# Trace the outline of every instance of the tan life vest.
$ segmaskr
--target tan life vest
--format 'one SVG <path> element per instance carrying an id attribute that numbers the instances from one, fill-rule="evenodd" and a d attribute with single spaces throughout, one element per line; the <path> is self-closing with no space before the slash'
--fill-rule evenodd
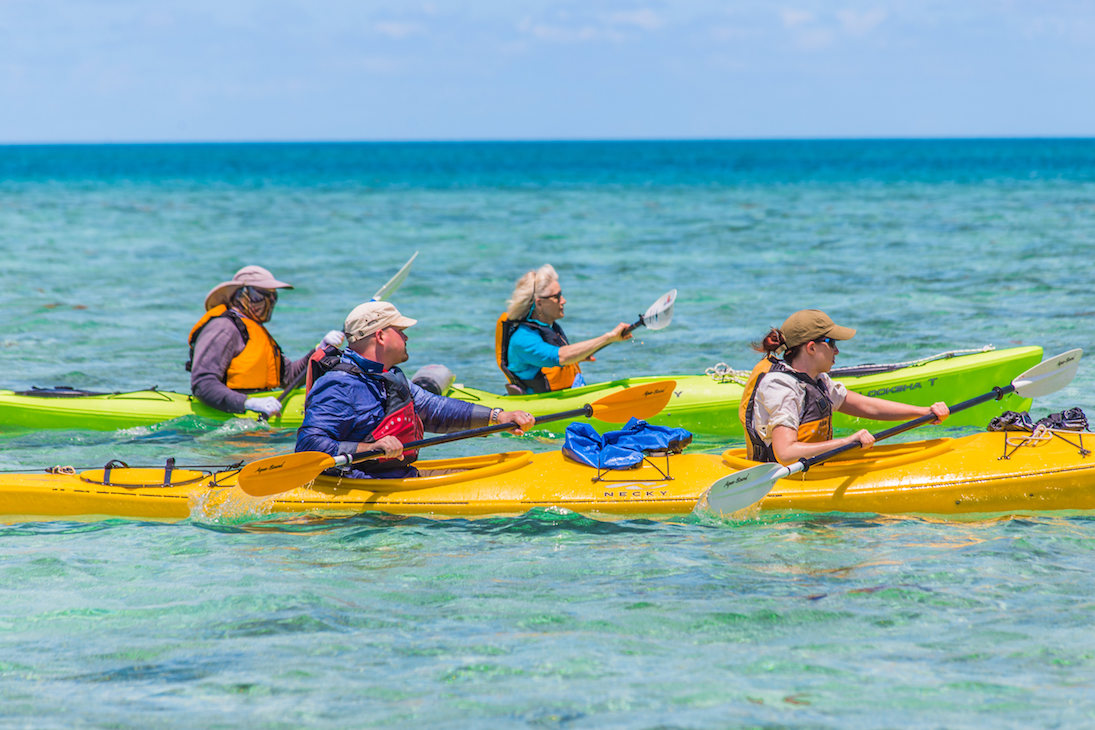
<path id="1" fill-rule="evenodd" d="M 753 421 L 756 396 L 760 383 L 766 375 L 772 372 L 788 373 L 804 384 L 805 398 L 800 411 L 800 421 L 797 433 L 797 441 L 810 443 L 826 441 L 832 439 L 832 403 L 827 394 L 818 383 L 807 375 L 794 370 L 781 361 L 768 355 L 757 364 L 752 371 L 744 389 L 739 407 L 739 417 L 745 430 L 747 455 L 750 460 L 765 462 L 777 462 L 772 446 L 764 442 Z"/>

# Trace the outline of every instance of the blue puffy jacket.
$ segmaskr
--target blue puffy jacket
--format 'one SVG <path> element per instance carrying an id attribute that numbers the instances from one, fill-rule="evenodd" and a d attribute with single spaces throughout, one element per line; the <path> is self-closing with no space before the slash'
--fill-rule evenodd
<path id="1" fill-rule="evenodd" d="M 359 442 L 370 440 L 369 436 L 385 416 L 386 389 L 383 379 L 370 375 L 382 372 L 382 365 L 348 351 L 342 355 L 342 362 L 354 365 L 361 371 L 356 373 L 333 369 L 317 379 L 306 400 L 304 421 L 297 434 L 296 451 L 320 451 L 334 456 L 356 453 Z M 416 412 L 427 432 L 444 433 L 487 425 L 490 414 L 489 408 L 430 393 L 409 382 Z M 379 472 L 365 472 L 353 467 L 337 472 L 342 476 L 353 478 L 400 478 L 418 475 L 415 467 L 393 462 L 392 469 Z"/>

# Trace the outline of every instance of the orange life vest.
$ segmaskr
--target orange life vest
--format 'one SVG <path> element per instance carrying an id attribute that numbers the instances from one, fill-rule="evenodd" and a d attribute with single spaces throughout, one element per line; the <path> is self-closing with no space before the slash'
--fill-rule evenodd
<path id="1" fill-rule="evenodd" d="M 229 364 L 226 374 L 226 387 L 240 391 L 273 389 L 280 386 L 283 358 L 281 349 L 263 325 L 223 305 L 219 305 L 208 310 L 192 329 L 189 336 L 190 356 L 192 362 L 195 344 L 202 329 L 214 318 L 227 317 L 239 328 L 244 341 L 244 348 Z M 191 362 L 186 364 L 189 371 Z"/>
<path id="2" fill-rule="evenodd" d="M 581 370 L 578 364 L 550 367 L 542 367 L 537 375 L 529 380 L 519 378 L 508 368 L 508 348 L 511 337 L 518 327 L 524 326 L 534 330 L 545 342 L 560 347 L 570 343 L 559 325 L 554 323 L 549 327 L 529 320 L 511 321 L 504 312 L 497 320 L 495 338 L 496 362 L 510 383 L 522 388 L 525 392 L 540 393 L 565 389 L 571 387 Z"/>
<path id="3" fill-rule="evenodd" d="M 748 458 L 755 461 L 777 462 L 772 446 L 764 442 L 756 428 L 753 417 L 757 390 L 764 377 L 771 372 L 789 373 L 805 386 L 805 398 L 800 410 L 800 420 L 796 439 L 801 442 L 820 442 L 832 439 L 832 402 L 819 383 L 805 374 L 794 370 L 781 361 L 768 355 L 754 367 L 744 388 L 739 408 L 739 416 L 747 436 L 746 445 Z"/>

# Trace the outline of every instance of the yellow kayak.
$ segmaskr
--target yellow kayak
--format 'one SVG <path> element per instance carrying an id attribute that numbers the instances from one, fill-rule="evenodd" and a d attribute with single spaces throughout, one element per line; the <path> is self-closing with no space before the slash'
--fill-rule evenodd
<path id="1" fill-rule="evenodd" d="M 858 450 L 780 480 L 759 505 L 760 510 L 947 515 L 978 513 L 1029 513 L 1045 511 L 1095 509 L 1095 456 L 1088 450 L 1095 447 L 1095 434 L 1061 431 L 1035 435 L 1017 432 L 986 432 L 960 438 L 945 438 L 878 446 L 866 451 Z M 730 449 L 722 455 L 728 468 L 738 470 L 757 465 L 746 459 L 744 449 Z"/>
<path id="2" fill-rule="evenodd" d="M 181 468 L 120 467 L 65 473 L 0 474 L 0 517 L 7 521 L 64 517 L 121 517 L 170 520 L 254 519 L 277 513 L 356 513 L 365 511 L 442 516 L 516 515 L 538 507 L 556 507 L 593 515 L 628 516 L 689 514 L 713 482 L 731 472 L 752 466 L 740 448 L 720 454 L 691 453 L 650 458 L 635 470 L 601 472 L 565 458 L 560 452 L 536 453 L 521 451 L 418 462 L 422 477 L 392 480 L 355 480 L 320 477 L 308 485 L 265 498 L 248 497 L 236 484 L 237 470 L 210 472 Z M 760 510 L 902 514 L 1034 513 L 1046 510 L 1095 510 L 1095 457 L 1087 450 L 1095 444 L 1095 433 L 1053 432 L 1037 436 L 1012 432 L 985 434 L 883 445 L 820 464 L 806 472 L 779 480 L 759 506 Z"/>
<path id="3" fill-rule="evenodd" d="M 0 474 L 0 512 L 10 520 L 68 516 L 113 516 L 168 520 L 260 517 L 267 514 L 315 512 L 353 513 L 374 510 L 398 514 L 473 515 L 520 514 L 537 507 L 562 507 L 577 512 L 624 516 L 686 514 L 692 511 L 704 489 L 727 470 L 717 454 L 685 454 L 652 458 L 636 469 L 603 473 L 565 458 L 560 452 L 538 453 L 515 451 L 496 454 L 417 462 L 423 477 L 391 480 L 354 480 L 320 477 L 310 485 L 265 498 L 248 497 L 236 485 L 237 471 L 205 472 L 180 468 L 117 468 L 55 474 Z"/>

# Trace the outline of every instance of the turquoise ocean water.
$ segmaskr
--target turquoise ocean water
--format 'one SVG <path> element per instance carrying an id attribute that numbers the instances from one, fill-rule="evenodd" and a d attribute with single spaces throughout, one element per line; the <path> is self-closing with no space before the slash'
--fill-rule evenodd
<path id="1" fill-rule="evenodd" d="M 608 521 L 547 510 L 496 519 L 244 517 L 163 524 L 127 520 L 0 523 L 0 726 L 137 726 L 718 727 L 1031 727 L 1089 725 L 1095 718 L 1095 520 L 1086 514 L 954 521 L 842 514 Z M 415 250 L 422 252 L 394 302 L 421 323 L 411 331 L 409 369 L 442 361 L 468 386 L 499 388 L 492 329 L 517 275 L 548 261 L 561 272 L 571 335 L 587 337 L 634 316 L 670 287 L 680 291 L 672 326 L 605 350 L 586 372 L 591 382 L 631 374 L 698 373 L 720 361 L 744 369 L 755 361 L 748 344 L 797 308 L 819 307 L 860 331 L 841 351 L 840 364 L 906 360 L 951 349 L 1034 344 L 1051 353 L 1095 344 L 1095 140 L 876 141 L 88 146 L 0 147 L 0 388 L 66 385 L 98 390 L 187 389 L 185 340 L 208 290 L 244 264 L 260 263 L 297 287 L 283 295 L 270 328 L 287 352 L 302 355 L 355 305 L 373 294 Z M 0 431 L 0 471 L 35 470 L 53 464 L 98 467 L 113 457 L 132 463 L 227 463 L 291 450 L 293 435 L 256 426 L 185 421 L 109 433 Z M 1078 404 L 1095 417 L 1095 367 L 1087 364 L 1068 388 L 1035 402 L 1035 417 Z M 435 455 L 559 446 L 544 439 L 496 437 L 439 447 Z"/>

